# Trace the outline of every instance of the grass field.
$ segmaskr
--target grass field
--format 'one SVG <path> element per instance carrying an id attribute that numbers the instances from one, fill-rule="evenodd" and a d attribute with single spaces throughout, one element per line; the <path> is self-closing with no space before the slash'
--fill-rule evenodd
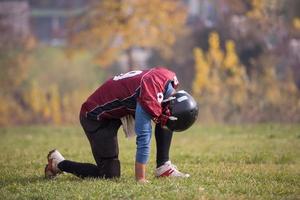
<path id="1" fill-rule="evenodd" d="M 53 180 L 45 180 L 43 173 L 48 151 L 54 148 L 59 149 L 67 159 L 88 162 L 94 162 L 91 154 L 89 145 L 80 127 L 56 127 L 40 126 L 9 128 L 0 128 L 0 199 L 300 199 L 300 125 L 275 125 L 264 124 L 260 125 L 230 126 L 225 125 L 209 126 L 195 126 L 185 133 L 174 135 L 171 154 L 172 160 L 180 170 L 191 173 L 191 177 L 187 179 L 155 179 L 153 173 L 155 164 L 155 146 L 152 142 L 152 151 L 148 171 L 148 177 L 151 183 L 143 185 L 137 184 L 134 179 L 134 171 L 135 139 L 125 139 L 123 132 L 119 132 L 120 156 L 122 167 L 122 177 L 118 180 L 99 180 L 91 179 L 83 180 L 67 174 L 62 175 Z"/>

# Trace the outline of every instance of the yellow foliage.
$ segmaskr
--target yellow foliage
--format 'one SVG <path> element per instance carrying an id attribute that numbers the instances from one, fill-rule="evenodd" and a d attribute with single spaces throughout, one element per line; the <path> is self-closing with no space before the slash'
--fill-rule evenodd
<path id="1" fill-rule="evenodd" d="M 5 56 L 3 54 L 0 48 L 0 57 L 1 55 L 0 64 L 1 71 L 0 76 L 0 84 L 2 92 L 8 92 L 8 93 L 15 89 L 19 87 L 22 82 L 23 81 L 24 81 L 27 75 L 27 71 L 31 63 L 30 62 L 30 56 L 28 56 L 26 52 L 17 52 L 6 50 L 8 49 L 6 49 L 2 51 L 6 51 Z"/>
<path id="2" fill-rule="evenodd" d="M 82 104 L 91 91 L 84 89 L 79 89 L 74 91 L 70 91 L 61 96 L 59 92 L 58 85 L 54 84 L 45 89 L 45 92 L 41 89 L 36 81 L 32 81 L 30 88 L 28 88 L 28 92 L 25 92 L 23 98 L 27 104 L 31 111 L 27 117 L 24 121 L 39 122 L 51 122 L 55 124 L 67 123 L 74 122 L 78 122 L 78 116 L 81 104 Z M 7 105 L 2 107 L 1 106 L 6 104 L 1 104 L 0 107 L 0 114 L 7 115 L 7 112 L 9 112 L 9 108 Z M 0 118 L 0 124 L 6 124 L 9 122 L 4 118 Z M 11 105 L 15 105 L 13 100 Z"/>
<path id="3" fill-rule="evenodd" d="M 212 69 L 210 75 L 210 79 L 209 83 L 211 83 L 207 85 L 207 89 L 208 93 L 213 96 L 211 96 L 212 100 L 217 100 L 215 99 L 219 98 L 222 88 L 222 82 L 220 78 L 219 70 L 215 69 Z"/>
<path id="4" fill-rule="evenodd" d="M 0 126 L 2 126 L 11 125 L 16 123 L 21 122 L 26 118 L 26 113 L 24 113 L 24 112 L 15 100 L 15 99 L 10 96 L 5 96 L 0 94 Z"/>
<path id="5" fill-rule="evenodd" d="M 293 24 L 294 28 L 300 30 L 300 18 L 298 17 L 297 17 L 293 19 Z"/>
<path id="6" fill-rule="evenodd" d="M 267 67 L 269 68 L 265 68 L 263 73 L 261 86 L 263 90 L 264 95 L 266 102 L 272 104 L 272 105 L 276 105 L 280 103 L 281 97 L 280 87 L 279 86 L 275 71 L 273 67 Z"/>
<path id="7" fill-rule="evenodd" d="M 52 85 L 50 88 L 50 98 L 49 105 L 51 116 L 52 119 L 55 124 L 60 124 L 62 120 L 61 117 L 61 108 L 60 97 L 57 85 Z"/>
<path id="8" fill-rule="evenodd" d="M 41 100 L 41 96 L 43 96 L 41 89 L 40 87 L 39 89 L 38 83 L 36 81 L 32 80 L 31 83 L 31 87 L 28 93 L 28 98 L 27 102 L 31 108 L 35 113 L 38 113 L 42 111 L 43 106 Z"/>
<path id="9" fill-rule="evenodd" d="M 209 36 L 209 48 L 208 55 L 209 61 L 213 63 L 218 67 L 220 66 L 223 61 L 224 55 L 220 47 L 220 41 L 219 34 L 216 32 L 211 32 Z"/>
<path id="10" fill-rule="evenodd" d="M 56 93 L 53 88 L 50 91 L 50 99 L 46 96 L 48 96 L 48 92 L 40 88 L 38 82 L 32 79 L 31 84 L 31 85 L 27 92 L 25 93 L 24 98 L 24 99 L 29 106 L 33 112 L 34 115 L 38 117 L 39 121 L 43 121 L 45 120 L 47 121 L 56 118 L 52 115 L 56 115 L 57 111 L 55 107 L 56 106 L 54 103 L 54 107 L 52 106 L 55 100 L 53 100 L 53 94 L 56 99 L 60 97 L 55 97 Z M 53 108 L 55 108 L 54 110 L 53 112 Z"/>
<path id="11" fill-rule="evenodd" d="M 48 102 L 47 94 L 45 91 L 44 93 L 40 93 L 40 96 L 39 96 L 42 107 L 41 112 L 43 118 L 47 121 L 51 118 L 51 112 Z"/>
<path id="12" fill-rule="evenodd" d="M 235 49 L 235 45 L 234 41 L 230 40 L 226 41 L 226 50 L 224 53 L 220 47 L 220 40 L 219 36 L 217 32 L 212 32 L 209 36 L 209 50 L 204 57 L 202 50 L 199 48 L 194 49 L 195 66 L 196 72 L 195 79 L 193 83 L 193 90 L 194 94 L 202 97 L 206 96 L 208 102 L 213 105 L 219 105 L 231 107 L 237 107 L 241 106 L 246 102 L 247 98 L 247 87 L 246 72 L 244 66 L 241 65 L 237 54 Z"/>
<path id="13" fill-rule="evenodd" d="M 241 65 L 237 54 L 235 49 L 235 45 L 234 41 L 230 40 L 229 40 L 227 41 L 226 42 L 226 54 L 223 65 L 224 67 L 229 73 L 226 79 L 226 83 L 227 83 L 229 88 L 230 88 L 229 92 L 231 96 L 233 104 L 236 105 L 240 106 L 246 101 L 247 95 L 247 90 L 246 73 L 245 68 Z"/>
<path id="14" fill-rule="evenodd" d="M 79 89 L 74 91 L 63 95 L 62 100 L 62 116 L 64 121 L 71 122 L 77 122 L 78 120 L 79 111 L 82 104 L 88 96 L 89 96 L 91 91 L 84 89 Z"/>
<path id="15" fill-rule="evenodd" d="M 96 1 L 89 11 L 87 15 L 82 17 L 76 24 L 80 26 L 84 24 L 88 29 L 83 30 L 75 35 L 72 40 L 73 45 L 87 49 L 95 55 L 97 63 L 104 67 L 108 65 L 117 59 L 119 54 L 133 47 L 137 47 L 154 48 L 161 51 L 165 55 L 170 55 L 171 47 L 174 43 L 177 35 L 183 33 L 186 17 L 186 10 L 181 1 L 177 0 L 154 0 L 150 1 L 146 0 L 126 0 L 122 1 L 116 0 L 106 0 L 102 1 Z"/>
<path id="16" fill-rule="evenodd" d="M 250 17 L 255 19 L 259 19 L 263 17 L 263 10 L 266 2 L 264 1 L 266 0 L 250 0 L 251 6 L 252 6 L 252 10 L 251 10 L 246 14 Z"/>
<path id="17" fill-rule="evenodd" d="M 195 64 L 195 80 L 193 84 L 193 93 L 199 95 L 207 84 L 208 83 L 209 67 L 209 66 L 203 54 L 203 53 L 202 49 L 199 48 L 195 48 L 194 50 Z"/>
<path id="18" fill-rule="evenodd" d="M 226 69 L 230 70 L 231 69 L 236 68 L 239 63 L 239 59 L 236 53 L 235 46 L 234 42 L 232 40 L 228 40 L 227 42 L 226 40 L 226 54 L 224 59 L 224 63 L 223 65 Z"/>

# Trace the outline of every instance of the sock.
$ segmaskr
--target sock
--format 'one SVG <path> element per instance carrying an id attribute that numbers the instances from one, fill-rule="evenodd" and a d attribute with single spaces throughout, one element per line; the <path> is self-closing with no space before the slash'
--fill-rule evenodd
<path id="1" fill-rule="evenodd" d="M 162 128 L 160 124 L 157 124 L 155 128 L 155 132 L 156 144 L 157 151 L 156 160 L 157 168 L 161 166 L 166 162 L 169 161 L 169 152 L 171 144 L 173 133 L 173 132 L 167 129 Z"/>
<path id="2" fill-rule="evenodd" d="M 88 163 L 80 163 L 72 161 L 66 160 L 64 160 L 58 164 L 58 168 L 62 171 L 64 172 L 71 173 L 81 178 L 88 178 L 86 177 L 95 178 L 101 178 L 103 177 L 103 173 L 101 176 L 99 169 L 96 165 Z"/>

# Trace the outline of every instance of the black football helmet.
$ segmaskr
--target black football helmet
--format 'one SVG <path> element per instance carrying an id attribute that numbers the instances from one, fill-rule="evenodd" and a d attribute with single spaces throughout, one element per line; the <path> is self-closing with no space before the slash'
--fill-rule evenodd
<path id="1" fill-rule="evenodd" d="M 169 98 L 169 108 L 171 115 L 168 120 L 166 125 L 168 129 L 178 132 L 183 131 L 189 128 L 196 121 L 198 114 L 198 107 L 197 103 L 192 96 L 185 91 L 183 90 L 177 92 Z"/>

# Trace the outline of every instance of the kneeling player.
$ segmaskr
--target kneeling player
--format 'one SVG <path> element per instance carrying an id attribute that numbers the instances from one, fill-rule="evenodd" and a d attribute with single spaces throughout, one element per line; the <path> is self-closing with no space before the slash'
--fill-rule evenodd
<path id="1" fill-rule="evenodd" d="M 136 141 L 137 147 L 136 151 L 135 174 L 136 180 L 140 182 L 146 182 L 146 164 L 149 158 L 151 135 L 152 131 L 151 120 L 155 121 L 155 133 L 157 152 L 156 158 L 157 168 L 155 174 L 158 177 L 168 176 L 177 177 L 189 177 L 189 175 L 181 172 L 173 165 L 169 159 L 169 151 L 172 139 L 173 131 L 183 131 L 190 127 L 196 120 L 198 113 L 198 106 L 192 97 L 184 91 L 174 92 L 178 85 L 178 81 L 174 72 L 161 67 L 157 67 L 149 70 L 139 71 L 133 71 L 113 77 L 102 85 L 83 103 L 80 114 L 80 122 L 90 143 L 93 155 L 97 164 L 81 163 L 67 160 L 56 150 L 50 151 L 48 155 L 48 163 L 45 169 L 45 175 L 49 178 L 54 177 L 62 172 L 68 172 L 82 178 L 88 177 L 101 178 L 116 178 L 120 177 L 120 162 L 118 156 L 119 152 L 117 136 L 118 130 L 122 124 L 125 131 L 128 135 L 136 134 Z"/>

